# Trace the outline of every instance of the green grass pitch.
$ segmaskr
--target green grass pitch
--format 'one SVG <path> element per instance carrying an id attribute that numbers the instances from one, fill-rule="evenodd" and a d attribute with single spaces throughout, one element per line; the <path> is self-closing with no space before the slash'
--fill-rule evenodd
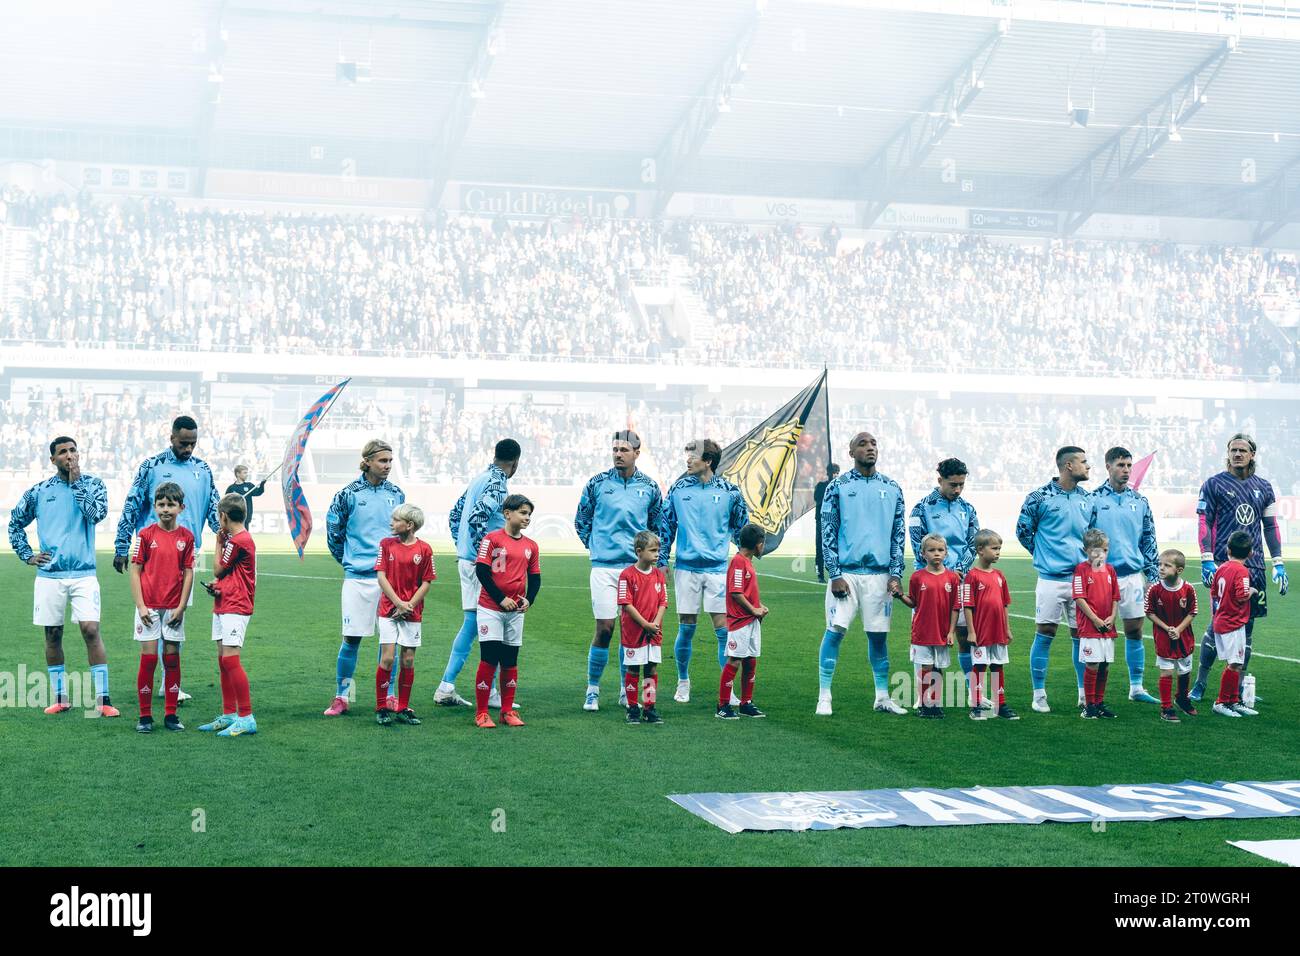
<path id="1" fill-rule="evenodd" d="M 262 556 L 257 606 L 245 655 L 260 732 L 253 738 L 217 739 L 195 728 L 220 710 L 215 653 L 208 636 L 211 600 L 201 592 L 188 620 L 183 683 L 196 699 L 181 709 L 185 734 L 135 734 L 137 645 L 131 638 L 128 582 L 100 559 L 113 698 L 123 718 L 91 721 L 75 711 L 54 718 L 9 701 L 0 716 L 0 746 L 8 770 L 0 778 L 0 842 L 8 865 L 566 864 L 571 865 L 1269 865 L 1224 843 L 1226 839 L 1300 838 L 1300 819 L 1117 823 L 1098 833 L 1086 825 L 1058 824 L 728 835 L 664 799 L 674 792 L 804 790 L 1293 779 L 1300 777 L 1296 732 L 1300 709 L 1300 595 L 1279 599 L 1270 586 L 1271 615 L 1256 632 L 1256 650 L 1292 661 L 1256 657 L 1252 667 L 1265 702 L 1260 718 L 1230 721 L 1208 713 L 1175 726 L 1158 721 L 1158 707 L 1127 702 L 1125 666 L 1117 661 L 1108 696 L 1121 719 L 1086 723 L 1077 718 L 1068 638 L 1057 639 L 1048 686 L 1057 712 L 1044 716 L 1029 712 L 1028 652 L 1033 623 L 1017 616 L 1008 687 L 1022 721 L 973 723 L 953 709 L 943 723 L 872 713 L 865 637 L 856 629 L 846 637 L 835 685 L 835 717 L 814 718 L 823 590 L 778 554 L 760 564 L 763 599 L 770 607 L 756 697 L 769 719 L 721 723 L 712 714 L 718 672 L 714 636 L 702 627 L 693 662 L 694 701 L 673 703 L 674 665 L 665 662 L 660 727 L 626 726 L 616 702 L 617 669 L 606 670 L 600 713 L 581 711 L 590 620 L 586 562 L 581 557 L 544 557 L 544 588 L 525 632 L 519 698 L 527 728 L 478 731 L 469 710 L 435 708 L 430 701 L 460 619 L 453 560 L 444 552 L 426 613 L 413 702 L 423 726 L 379 728 L 370 715 L 376 641 L 364 642 L 354 712 L 341 720 L 320 716 L 332 696 L 339 627 L 339 569 L 327 556 Z M 0 671 L 45 673 L 40 633 L 30 622 L 32 572 L 11 558 L 0 564 Z M 1016 614 L 1031 612 L 1033 575 L 1026 560 L 1006 559 Z M 892 670 L 907 672 L 907 610 L 899 608 L 890 637 Z M 71 626 L 65 643 L 69 669 L 85 670 L 84 646 Z M 470 693 L 476 651 L 458 681 Z M 670 611 L 665 623 L 668 657 L 677 622 Z M 1148 688 L 1156 689 L 1153 656 L 1148 643 Z"/>

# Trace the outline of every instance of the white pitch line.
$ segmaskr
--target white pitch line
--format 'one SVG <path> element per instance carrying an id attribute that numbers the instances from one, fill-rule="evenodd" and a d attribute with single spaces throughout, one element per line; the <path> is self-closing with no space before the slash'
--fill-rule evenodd
<path id="1" fill-rule="evenodd" d="M 760 577 L 769 577 L 781 580 L 812 586 L 820 589 L 825 587 L 825 585 L 815 581 L 808 581 L 807 579 L 790 577 L 763 571 L 758 572 Z"/>

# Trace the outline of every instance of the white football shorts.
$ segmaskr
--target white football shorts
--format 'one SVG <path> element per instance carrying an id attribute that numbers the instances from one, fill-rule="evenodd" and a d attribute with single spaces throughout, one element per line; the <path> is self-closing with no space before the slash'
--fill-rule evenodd
<path id="1" fill-rule="evenodd" d="M 995 665 L 1005 665 L 1009 663 L 1009 647 L 1004 643 L 984 646 L 972 645 L 970 649 L 972 665 L 986 666 Z"/>
<path id="2" fill-rule="evenodd" d="M 951 648 L 946 645 L 910 645 L 910 661 L 915 664 L 943 669 L 949 668 L 951 662 Z"/>
<path id="3" fill-rule="evenodd" d="M 1161 657 L 1157 655 L 1156 660 L 1158 669 L 1166 671 L 1176 670 L 1180 674 L 1189 674 L 1192 669 L 1192 658 L 1190 655 L 1185 657 L 1172 659 Z"/>
<path id="4" fill-rule="evenodd" d="M 733 658 L 757 658 L 761 656 L 761 621 L 755 620 L 736 630 L 728 630 L 728 636 L 726 650 L 727 656 Z"/>
<path id="5" fill-rule="evenodd" d="M 622 665 L 627 666 L 640 666 L 649 663 L 658 664 L 662 663 L 662 643 L 646 644 L 639 647 L 622 646 Z"/>
<path id="6" fill-rule="evenodd" d="M 100 621 L 100 588 L 95 575 L 71 578 L 51 578 L 37 575 L 34 586 L 33 625 L 44 627 L 59 627 L 64 625 L 66 608 L 71 604 L 72 621 L 92 623 Z"/>
<path id="7" fill-rule="evenodd" d="M 1093 637 L 1079 639 L 1079 661 L 1085 664 L 1100 663 L 1113 663 L 1115 659 L 1115 639 L 1108 637 L 1103 638 Z"/>
<path id="8" fill-rule="evenodd" d="M 154 643 L 158 640 L 177 643 L 185 642 L 184 617 L 179 624 L 174 625 L 169 621 L 174 609 L 152 609 L 153 623 L 149 626 L 144 625 L 138 612 L 134 612 L 133 635 L 134 640 L 145 643 Z"/>
<path id="9" fill-rule="evenodd" d="M 497 641 L 509 646 L 520 647 L 522 643 L 525 613 L 517 611 L 513 612 L 501 611 L 479 606 L 477 610 L 478 632 L 478 640 L 482 642 Z"/>
<path id="10" fill-rule="evenodd" d="M 341 601 L 342 611 L 342 636 L 365 637 L 373 635 L 376 630 L 377 613 L 381 592 L 377 578 L 345 578 L 342 585 Z"/>
<path id="11" fill-rule="evenodd" d="M 1076 606 L 1072 596 L 1072 580 L 1056 581 L 1039 578 L 1036 583 L 1035 596 L 1035 623 L 1058 624 L 1064 622 L 1069 629 L 1077 627 Z"/>
<path id="12" fill-rule="evenodd" d="M 231 647 L 242 647 L 245 641 L 247 628 L 251 619 L 250 615 L 222 614 L 214 614 L 212 620 L 212 640 L 220 642 L 222 646 Z"/>
<path id="13" fill-rule="evenodd" d="M 1244 627 L 1225 633 L 1214 632 L 1217 655 L 1227 664 L 1244 664 L 1245 659 L 1246 637 Z"/>
<path id="14" fill-rule="evenodd" d="M 592 566 L 589 578 L 593 615 L 596 620 L 615 620 L 619 614 L 617 602 L 618 581 L 621 571 L 617 569 L 597 567 Z"/>
<path id="15" fill-rule="evenodd" d="M 827 627 L 834 627 L 847 631 L 855 616 L 861 614 L 864 632 L 889 632 L 892 601 L 888 588 L 889 574 L 845 574 L 842 579 L 848 584 L 848 593 L 844 598 L 836 597 L 831 589 L 831 583 L 827 584 L 825 603 Z"/>
<path id="16" fill-rule="evenodd" d="M 676 597 L 676 609 L 678 614 L 698 614 L 702 603 L 704 612 L 711 614 L 721 614 L 726 612 L 725 578 L 727 572 L 701 572 L 686 570 L 674 570 L 673 585 Z"/>
<path id="17" fill-rule="evenodd" d="M 378 630 L 378 640 L 381 645 L 395 644 L 404 647 L 417 648 L 421 646 L 421 622 L 402 620 L 397 620 L 380 616 L 377 620 Z"/>
<path id="18" fill-rule="evenodd" d="M 1119 619 L 1124 620 L 1143 619 L 1145 615 L 1145 593 L 1146 589 L 1145 578 L 1142 572 L 1118 577 L 1121 597 L 1118 611 Z"/>
<path id="19" fill-rule="evenodd" d="M 482 587 L 476 573 L 476 562 L 458 559 L 458 568 L 462 600 L 462 611 L 477 611 Z"/>

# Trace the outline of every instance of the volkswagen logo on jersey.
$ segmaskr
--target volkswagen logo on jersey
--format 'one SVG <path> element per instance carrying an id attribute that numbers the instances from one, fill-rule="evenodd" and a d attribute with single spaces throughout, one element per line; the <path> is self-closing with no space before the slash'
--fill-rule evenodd
<path id="1" fill-rule="evenodd" d="M 1235 509 L 1234 514 L 1236 520 L 1239 525 L 1246 526 L 1253 525 L 1257 519 L 1255 510 L 1251 505 L 1243 503 L 1238 505 Z"/>

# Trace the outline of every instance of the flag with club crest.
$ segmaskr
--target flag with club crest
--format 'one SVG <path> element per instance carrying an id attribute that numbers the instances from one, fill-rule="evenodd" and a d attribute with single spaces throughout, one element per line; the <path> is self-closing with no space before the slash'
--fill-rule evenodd
<path id="1" fill-rule="evenodd" d="M 299 477 L 299 468 L 305 453 L 310 434 L 323 418 L 346 385 L 350 382 L 350 377 L 338 383 L 318 399 L 307 411 L 290 438 L 283 457 L 281 482 L 285 509 L 289 531 L 301 559 L 313 528 L 312 516 Z"/>
<path id="2" fill-rule="evenodd" d="M 766 535 L 766 554 L 776 551 L 788 526 L 814 507 L 814 485 L 823 478 L 830 459 L 830 431 L 827 374 L 824 370 L 819 377 L 774 414 L 747 434 L 722 450 L 718 473 L 737 485 L 748 507 L 750 521 L 763 529 Z"/>

